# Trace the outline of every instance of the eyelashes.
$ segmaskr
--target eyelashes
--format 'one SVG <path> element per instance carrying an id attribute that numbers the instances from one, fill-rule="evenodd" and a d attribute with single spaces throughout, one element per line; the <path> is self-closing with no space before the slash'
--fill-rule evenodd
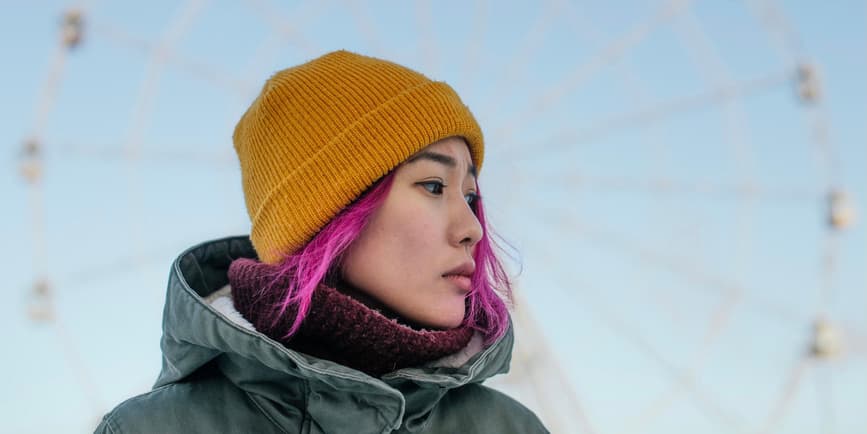
<path id="1" fill-rule="evenodd" d="M 473 210 L 474 212 L 476 209 L 476 204 L 480 197 L 478 194 L 474 193 L 469 193 L 464 196 L 467 202 Z"/>
<path id="2" fill-rule="evenodd" d="M 443 194 L 446 185 L 440 181 L 433 180 L 435 181 L 426 181 L 417 183 L 430 193 L 439 196 Z M 465 201 L 475 210 L 476 203 L 480 197 L 479 195 L 473 192 L 471 192 L 464 195 Z"/>
<path id="3" fill-rule="evenodd" d="M 439 181 L 424 181 L 417 184 L 420 185 L 432 194 L 437 195 L 442 195 L 446 185 Z"/>

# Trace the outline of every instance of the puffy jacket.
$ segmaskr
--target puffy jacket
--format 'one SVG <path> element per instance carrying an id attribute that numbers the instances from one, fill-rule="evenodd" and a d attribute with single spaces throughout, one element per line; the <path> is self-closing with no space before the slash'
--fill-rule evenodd
<path id="1" fill-rule="evenodd" d="M 378 433 L 542 433 L 547 431 L 535 415 L 513 399 L 481 384 L 487 378 L 508 371 L 513 343 L 512 327 L 503 337 L 458 367 L 428 365 L 403 369 L 375 378 L 342 365 L 291 350 L 262 334 L 242 327 L 204 302 L 203 298 L 227 284 L 227 272 L 230 262 L 239 257 L 257 257 L 248 238 L 240 235 L 206 242 L 184 251 L 174 262 L 170 271 L 164 316 L 161 346 L 163 355 L 162 370 L 152 390 L 123 402 L 105 416 L 97 428 L 96 433 Z"/>

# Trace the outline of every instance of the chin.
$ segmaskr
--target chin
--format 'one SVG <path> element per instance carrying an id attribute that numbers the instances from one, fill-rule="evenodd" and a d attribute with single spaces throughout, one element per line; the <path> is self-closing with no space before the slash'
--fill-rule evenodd
<path id="1" fill-rule="evenodd" d="M 419 300 L 411 306 L 403 306 L 403 309 L 396 309 L 397 313 L 416 326 L 423 328 L 441 330 L 451 329 L 459 327 L 463 323 L 466 313 L 467 305 L 464 297 L 456 297 L 452 298 L 442 297 L 431 299 Z"/>
<path id="2" fill-rule="evenodd" d="M 458 312 L 458 309 L 453 313 L 442 313 L 437 315 L 429 321 L 423 321 L 430 327 L 444 330 L 447 329 L 451 329 L 459 327 L 463 322 L 465 313 L 463 304 Z"/>
<path id="3" fill-rule="evenodd" d="M 461 318 L 455 321 L 444 321 L 439 324 L 436 326 L 438 329 L 442 329 L 444 330 L 449 329 L 453 329 L 459 327 L 463 321 L 463 317 L 461 317 Z"/>

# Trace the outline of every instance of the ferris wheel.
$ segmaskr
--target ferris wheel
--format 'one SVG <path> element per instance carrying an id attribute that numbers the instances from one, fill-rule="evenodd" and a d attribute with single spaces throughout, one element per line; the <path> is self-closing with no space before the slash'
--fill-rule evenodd
<path id="1" fill-rule="evenodd" d="M 233 102 L 235 108 L 245 107 L 274 65 L 293 65 L 326 52 L 318 22 L 342 27 L 360 51 L 410 65 L 430 76 L 446 75 L 481 120 L 490 152 L 482 182 L 494 222 L 527 260 L 516 282 L 516 348 L 510 374 L 491 382 L 535 410 L 553 433 L 671 432 L 673 415 L 693 414 L 695 427 L 738 433 L 798 432 L 792 423 L 808 405 L 821 432 L 835 432 L 855 417 L 833 388 L 867 355 L 867 334 L 851 311 L 838 309 L 858 290 L 838 281 L 839 248 L 856 219 L 855 208 L 845 184 L 825 105 L 820 65 L 810 62 L 797 30 L 774 0 L 757 0 L 738 3 L 734 27 L 761 36 L 760 43 L 775 53 L 772 60 L 739 59 L 720 47 L 703 20 L 708 6 L 685 0 L 670 0 L 622 11 L 624 24 L 612 29 L 568 0 L 553 0 L 522 6 L 530 15 L 513 12 L 508 19 L 500 17 L 512 6 L 481 0 L 461 12 L 473 26 L 457 39 L 436 28 L 451 13 L 425 1 L 398 8 L 368 6 L 360 2 L 308 2 L 290 10 L 263 0 L 249 1 L 226 14 L 245 13 L 247 27 L 223 28 L 211 14 L 227 6 L 189 0 L 168 15 L 147 22 L 164 30 L 155 35 L 138 35 L 106 5 L 94 3 L 61 10 L 58 44 L 36 104 L 31 134 L 21 139 L 18 166 L 22 187 L 28 190 L 33 272 L 24 308 L 32 325 L 53 329 L 58 363 L 73 371 L 92 423 L 113 405 L 103 394 L 104 382 L 81 345 L 100 336 L 81 336 L 65 319 L 70 310 L 87 309 L 61 296 L 118 274 L 134 281 L 143 264 L 165 267 L 180 247 L 178 239 L 162 241 L 148 229 L 166 213 L 148 201 L 157 194 L 179 201 L 206 183 L 173 189 L 158 181 L 194 164 L 197 176 L 233 176 L 234 156 L 228 142 L 199 145 L 213 138 L 191 127 L 179 142 L 151 145 L 151 137 L 165 137 L 161 115 L 184 97 L 173 82 L 179 76 Z M 65 160 L 99 161 L 109 165 L 124 193 L 127 225 L 92 242 L 128 246 L 94 260 L 67 253 L 71 274 L 54 275 L 57 245 L 45 210 L 89 215 L 74 202 L 54 207 L 45 193 L 47 176 Z M 109 62 L 112 52 L 143 60 L 140 82 L 130 88 L 123 106 L 102 109 L 128 111 L 115 144 L 92 143 L 86 128 L 73 137 L 46 134 L 52 124 L 74 114 L 60 92 L 96 69 L 71 60 L 96 43 L 89 61 Z M 797 222 L 822 221 L 815 234 L 791 246 L 810 251 L 796 257 L 817 270 L 789 300 L 766 288 L 769 282 L 789 282 L 764 254 L 779 239 L 755 228 L 765 215 L 776 215 L 790 209 Z M 809 166 L 782 169 L 806 174 L 777 183 L 758 175 L 763 143 L 779 139 L 754 124 L 783 121 L 778 127 L 809 146 Z M 219 49 L 203 54 L 185 49 L 186 37 L 205 34 L 240 34 L 254 30 L 261 36 L 240 67 L 228 68 Z M 663 34 L 654 46 L 674 44 L 692 82 L 677 83 L 683 76 L 659 77 L 646 44 Z M 705 177 L 687 157 L 705 158 L 725 158 L 725 175 Z M 213 200 L 204 213 L 212 216 L 236 207 L 228 227 L 240 227 L 241 200 L 230 205 Z M 787 96 L 784 114 L 771 116 L 759 110 L 768 94 Z M 652 375 L 629 400 L 611 397 L 630 388 L 602 386 Z M 719 361 L 753 362 L 768 378 L 751 378 Z M 701 228 L 713 218 L 724 219 L 725 235 L 710 235 Z M 757 72 L 734 67 L 751 61 L 769 67 Z M 714 123 L 721 136 L 708 139 L 704 123 Z M 500 44 L 493 42 L 507 25 L 511 34 Z M 777 331 L 766 333 L 746 314 Z M 74 189 L 75 179 L 53 179 Z M 143 375 L 136 383 L 145 388 L 152 379 Z M 749 401 L 738 393 L 762 395 Z M 766 343 L 783 336 L 777 348 Z M 716 248 L 727 257 L 706 253 Z"/>

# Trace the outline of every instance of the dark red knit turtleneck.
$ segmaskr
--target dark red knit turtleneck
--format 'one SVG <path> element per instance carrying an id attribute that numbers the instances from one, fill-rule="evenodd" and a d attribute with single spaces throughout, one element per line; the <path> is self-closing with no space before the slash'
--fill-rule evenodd
<path id="1" fill-rule="evenodd" d="M 336 362 L 376 377 L 402 368 L 416 366 L 455 353 L 467 345 L 473 334 L 473 330 L 466 326 L 440 331 L 416 330 L 389 318 L 331 287 L 321 285 L 314 293 L 309 312 L 296 334 L 288 339 L 284 337 L 290 328 L 297 311 L 295 306 L 288 308 L 278 322 L 273 323 L 274 306 L 282 301 L 280 295 L 262 295 L 261 288 L 270 284 L 277 267 L 246 258 L 238 258 L 231 263 L 228 273 L 234 304 L 237 310 L 261 332 L 291 349 Z M 280 282 L 287 287 L 288 282 Z"/>

